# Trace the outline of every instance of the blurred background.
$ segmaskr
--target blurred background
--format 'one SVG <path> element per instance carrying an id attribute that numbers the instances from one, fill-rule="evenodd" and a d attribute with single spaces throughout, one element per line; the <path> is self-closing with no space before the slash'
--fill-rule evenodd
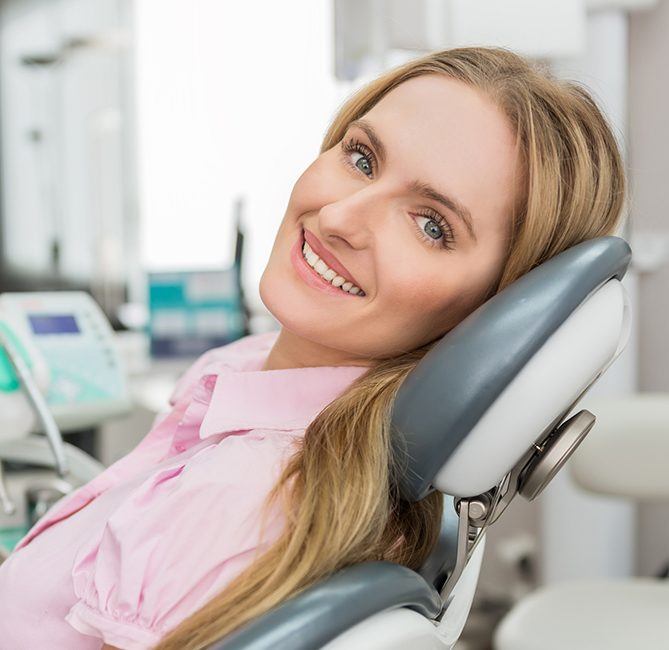
<path id="1" fill-rule="evenodd" d="M 94 299 L 112 326 L 114 347 L 125 367 L 131 406 L 122 416 L 95 425 L 62 427 L 63 437 L 108 466 L 141 441 L 156 414 L 163 408 L 177 377 L 202 351 L 246 335 L 279 327 L 259 299 L 258 284 L 295 180 L 315 158 L 331 117 L 350 93 L 383 70 L 431 50 L 464 45 L 502 45 L 535 59 L 559 76 L 585 82 L 609 117 L 626 157 L 631 195 L 622 235 L 632 244 L 633 260 L 624 282 L 633 303 L 633 328 L 628 348 L 591 392 L 597 397 L 669 391 L 669 347 L 665 341 L 669 310 L 669 223 L 667 219 L 669 163 L 669 85 L 666 80 L 669 51 L 669 2 L 659 0 L 247 0 L 1 0 L 0 11 L 0 292 L 84 291 Z M 585 493 L 562 471 L 537 502 L 516 501 L 491 531 L 473 610 L 458 649 L 490 648 L 495 626 L 514 604 L 540 586 L 582 577 L 666 576 L 669 559 L 669 510 L 666 505 Z"/>

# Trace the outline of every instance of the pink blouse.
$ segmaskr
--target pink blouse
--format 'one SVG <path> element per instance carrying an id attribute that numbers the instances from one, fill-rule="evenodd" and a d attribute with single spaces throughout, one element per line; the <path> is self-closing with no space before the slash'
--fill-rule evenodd
<path id="1" fill-rule="evenodd" d="M 127 650 L 143 650 L 153 647 L 159 639 L 216 595 L 283 531 L 284 522 L 278 503 L 270 513 L 265 536 L 260 538 L 260 508 L 294 449 L 294 444 L 317 414 L 368 369 L 361 366 L 311 367 L 277 370 L 260 370 L 279 332 L 251 335 L 203 354 L 179 380 L 170 399 L 171 411 L 154 425 L 138 446 L 85 485 L 59 500 L 35 525 L 0 566 L 0 650 L 32 650 L 40 648 L 71 650 L 97 650 L 105 643 Z"/>

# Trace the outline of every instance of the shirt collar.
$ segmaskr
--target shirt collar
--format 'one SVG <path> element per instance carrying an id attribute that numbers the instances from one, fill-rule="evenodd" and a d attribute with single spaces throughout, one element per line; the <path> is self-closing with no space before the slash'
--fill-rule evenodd
<path id="1" fill-rule="evenodd" d="M 200 438 L 238 430 L 262 429 L 279 430 L 305 429 L 323 408 L 344 392 L 353 381 L 370 368 L 365 366 L 325 366 L 270 370 L 260 370 L 276 336 L 260 335 L 250 349 L 239 350 L 235 357 L 223 359 L 208 366 L 204 373 L 217 375 L 210 402 L 200 429 Z"/>

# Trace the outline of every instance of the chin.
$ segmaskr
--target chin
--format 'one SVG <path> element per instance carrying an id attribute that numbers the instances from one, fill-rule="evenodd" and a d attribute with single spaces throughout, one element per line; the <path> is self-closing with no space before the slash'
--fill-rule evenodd
<path id="1" fill-rule="evenodd" d="M 281 295 L 276 293 L 276 283 L 272 279 L 269 271 L 269 267 L 266 267 L 260 279 L 258 288 L 261 301 L 271 314 L 276 318 L 276 305 L 281 299 Z"/>
<path id="2" fill-rule="evenodd" d="M 304 313 L 305 306 L 301 304 L 297 290 L 290 284 L 290 280 L 284 280 L 278 274 L 271 271 L 268 266 L 259 280 L 259 297 L 266 308 L 281 325 L 288 327 L 297 320 L 296 324 L 300 324 L 300 315 Z"/>
<path id="3" fill-rule="evenodd" d="M 259 293 L 262 303 L 283 328 L 304 339 L 325 346 L 324 341 L 332 340 L 336 336 L 340 335 L 336 332 L 327 332 L 323 324 L 323 316 L 316 311 L 298 290 L 276 274 L 270 274 L 266 271 L 260 279 L 259 288 Z"/>

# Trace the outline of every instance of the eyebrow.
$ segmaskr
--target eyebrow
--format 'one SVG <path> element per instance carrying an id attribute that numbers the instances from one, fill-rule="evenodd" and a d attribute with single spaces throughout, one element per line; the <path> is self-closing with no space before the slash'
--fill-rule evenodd
<path id="1" fill-rule="evenodd" d="M 438 191 L 430 185 L 418 180 L 413 180 L 407 186 L 408 190 L 425 198 L 436 201 L 457 215 L 462 221 L 466 227 L 472 239 L 477 243 L 477 239 L 473 227 L 471 215 L 470 211 L 457 200 L 443 193 Z M 353 121 L 349 124 L 349 128 L 356 127 L 364 131 L 377 152 L 382 163 L 385 163 L 387 159 L 387 152 L 385 146 L 370 123 L 363 119 L 358 119 Z"/>

